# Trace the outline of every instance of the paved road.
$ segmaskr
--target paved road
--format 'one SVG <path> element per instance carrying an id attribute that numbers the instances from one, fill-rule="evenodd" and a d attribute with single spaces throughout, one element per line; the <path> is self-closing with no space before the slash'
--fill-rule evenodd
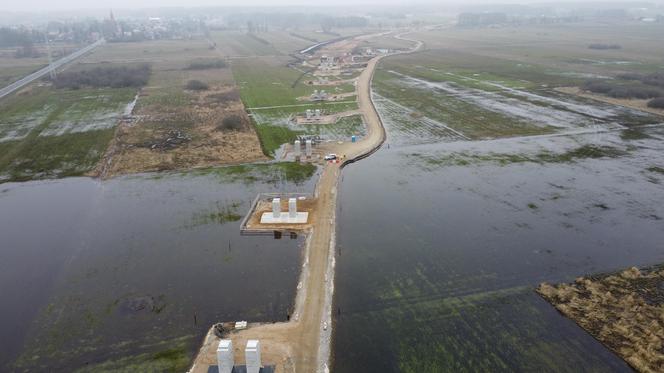
<path id="1" fill-rule="evenodd" d="M 41 69 L 7 86 L 1 89 L 0 90 L 0 99 L 27 85 L 51 72 L 52 71 L 59 68 L 91 51 L 105 42 L 104 38 L 97 41 L 75 52 L 64 57 Z"/>

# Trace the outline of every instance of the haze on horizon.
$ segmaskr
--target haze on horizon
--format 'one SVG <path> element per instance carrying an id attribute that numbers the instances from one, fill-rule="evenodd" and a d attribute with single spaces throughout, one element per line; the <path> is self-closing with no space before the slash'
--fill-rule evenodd
<path id="1" fill-rule="evenodd" d="M 513 1 L 505 0 L 445 0 L 441 1 L 427 0 L 406 1 L 402 0 L 339 0 L 328 3 L 314 3 L 304 0 L 281 0 L 277 1 L 261 0 L 248 0 L 242 1 L 232 0 L 117 0 L 110 2 L 91 3 L 84 0 L 63 0 L 55 2 L 48 0 L 26 0 L 19 2 L 7 2 L 0 7 L 0 12 L 33 12 L 70 10 L 117 9 L 137 9 L 148 8 L 181 7 L 189 8 L 198 7 L 250 7 L 254 6 L 267 7 L 295 6 L 318 7 L 334 7 L 371 5 L 386 6 L 433 5 L 449 5 L 486 4 L 507 4 L 566 3 L 570 4 L 577 3 L 613 3 L 620 4 L 637 3 L 663 4 L 662 0 L 650 1 L 629 0 L 619 1 L 593 0 L 576 1 L 526 0 Z"/>

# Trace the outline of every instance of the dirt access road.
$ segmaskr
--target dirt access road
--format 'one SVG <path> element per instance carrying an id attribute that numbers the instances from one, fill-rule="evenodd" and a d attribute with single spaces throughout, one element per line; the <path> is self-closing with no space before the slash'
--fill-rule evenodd
<path id="1" fill-rule="evenodd" d="M 235 363 L 244 364 L 244 347 L 249 339 L 260 339 L 263 365 L 276 365 L 276 372 L 328 372 L 332 327 L 331 317 L 335 258 L 335 219 L 338 181 L 342 168 L 347 164 L 370 154 L 379 148 L 385 140 L 386 134 L 379 116 L 371 99 L 371 83 L 374 71 L 382 55 L 370 60 L 366 68 L 357 79 L 358 103 L 367 127 L 367 135 L 357 143 L 327 144 L 319 150 L 346 155 L 347 160 L 344 164 L 329 163 L 325 165 L 316 187 L 317 205 L 314 211 L 316 224 L 310 231 L 306 241 L 301 275 L 295 302 L 295 311 L 288 322 L 269 324 L 252 324 L 245 330 L 231 332 L 226 338 L 232 339 L 235 352 Z M 207 373 L 209 365 L 216 365 L 216 351 L 219 340 L 211 330 L 208 334 L 190 371 L 194 373 Z M 415 51 L 422 47 L 422 43 L 417 42 L 416 47 L 407 53 Z M 401 38 L 400 34 L 394 37 Z"/>

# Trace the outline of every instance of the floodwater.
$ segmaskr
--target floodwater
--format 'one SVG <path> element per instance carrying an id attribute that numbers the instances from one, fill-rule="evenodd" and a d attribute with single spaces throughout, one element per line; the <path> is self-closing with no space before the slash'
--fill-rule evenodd
<path id="1" fill-rule="evenodd" d="M 2 297 L 0 332 L 0 371 L 35 370 L 45 366 L 51 371 L 70 371 L 84 366 L 144 353 L 149 357 L 161 351 L 180 351 L 190 358 L 211 324 L 218 321 L 246 320 L 250 321 L 285 320 L 293 302 L 299 272 L 302 240 L 239 236 L 239 219 L 258 192 L 291 191 L 312 191 L 315 177 L 296 185 L 288 182 L 244 182 L 223 180 L 219 175 L 195 174 L 148 175 L 119 178 L 103 182 L 86 178 L 76 178 L 48 181 L 0 184 L 0 293 Z"/>
<path id="2" fill-rule="evenodd" d="M 655 127 L 635 133 L 618 131 L 601 134 L 539 137 L 413 145 L 404 145 L 388 131 L 388 144 L 374 155 L 345 169 L 340 187 L 338 219 L 338 251 L 335 288 L 334 372 L 548 371 L 631 371 L 627 365 L 575 324 L 562 316 L 532 290 L 541 282 L 573 281 L 577 276 L 664 262 L 664 128 Z M 613 150 L 603 157 L 587 156 L 573 150 L 590 145 Z M 508 156 L 527 154 L 532 161 Z"/>

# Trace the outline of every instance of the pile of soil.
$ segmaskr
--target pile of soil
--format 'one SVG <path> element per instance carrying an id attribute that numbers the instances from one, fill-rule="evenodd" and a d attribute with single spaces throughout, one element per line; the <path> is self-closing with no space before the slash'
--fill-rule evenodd
<path id="1" fill-rule="evenodd" d="M 620 273 L 579 278 L 572 284 L 551 285 L 544 283 L 537 288 L 537 292 L 566 316 L 573 320 L 597 339 L 620 356 L 635 369 L 642 372 L 664 372 L 664 265 L 640 270 L 633 267 Z"/>

